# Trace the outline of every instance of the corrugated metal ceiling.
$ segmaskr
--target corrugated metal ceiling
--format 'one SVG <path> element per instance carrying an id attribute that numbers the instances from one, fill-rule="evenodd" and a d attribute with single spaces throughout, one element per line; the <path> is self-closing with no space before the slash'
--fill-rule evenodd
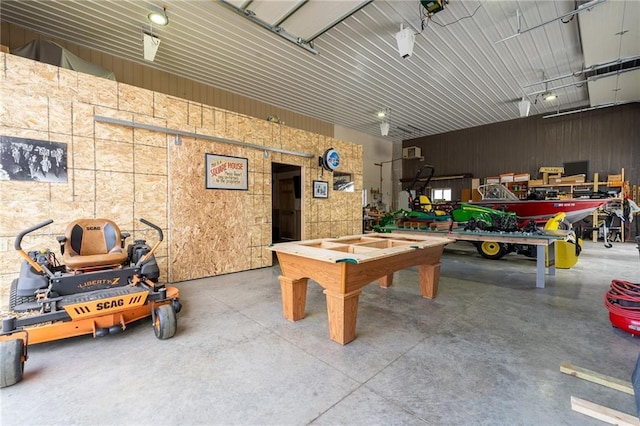
<path id="1" fill-rule="evenodd" d="M 496 42 L 517 32 L 516 10 L 521 12 L 523 30 L 548 21 L 577 8 L 575 1 L 451 1 L 444 10 L 423 21 L 419 1 L 375 0 L 317 37 L 312 44 L 319 54 L 315 55 L 262 28 L 215 1 L 24 1 L 2 0 L 0 19 L 55 37 L 153 67 L 310 116 L 380 137 L 378 110 L 391 109 L 390 139 L 399 140 L 512 119 L 519 116 L 517 103 L 524 95 L 531 103 L 531 115 L 589 106 L 589 95 L 581 70 L 585 68 L 580 36 L 598 40 L 603 20 L 615 28 L 625 28 L 625 39 L 637 40 L 639 28 L 607 9 L 622 4 L 637 14 L 639 1 L 610 0 L 580 13 L 580 30 L 577 19 L 557 20 L 500 43 Z M 399 31 L 401 23 L 417 33 L 412 57 L 400 58 L 394 34 Z M 143 61 L 142 31 L 152 31 L 162 40 L 153 63 Z M 146 17 L 150 11 L 161 10 L 164 3 L 170 20 L 169 26 L 150 28 Z M 255 2 L 271 20 L 286 13 L 275 9 L 291 2 L 264 2 Z M 343 14 L 351 8 L 336 0 L 313 0 L 320 6 Z M 296 30 L 311 34 L 321 28 L 320 13 L 313 14 L 307 27 L 296 24 Z M 550 87 L 557 87 L 558 101 L 544 102 L 538 94 Z M 544 77 L 565 76 L 550 83 L 540 83 Z M 583 19 L 582 14 L 595 18 L 594 22 Z M 271 3 L 273 16 L 267 14 Z"/>

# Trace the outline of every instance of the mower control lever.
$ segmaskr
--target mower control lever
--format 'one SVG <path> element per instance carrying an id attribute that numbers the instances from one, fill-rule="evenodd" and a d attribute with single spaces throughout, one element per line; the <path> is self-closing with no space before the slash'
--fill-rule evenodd
<path id="1" fill-rule="evenodd" d="M 143 218 L 140 218 L 140 221 L 144 224 L 151 227 L 157 231 L 159 235 L 159 239 L 156 243 L 146 255 L 140 258 L 136 264 L 136 266 L 142 266 L 146 261 L 152 257 L 157 248 L 163 240 L 163 232 L 160 227 L 150 222 Z"/>
<path id="2" fill-rule="evenodd" d="M 14 245 L 15 250 L 37 271 L 41 273 L 45 273 L 53 279 L 53 273 L 47 268 L 35 262 L 21 247 L 21 242 L 24 236 L 27 234 L 44 227 L 54 222 L 52 219 L 50 219 L 41 223 L 31 227 L 23 231 L 17 235 Z"/>
<path id="3" fill-rule="evenodd" d="M 154 224 L 150 222 L 143 218 L 140 218 L 140 221 L 144 224 L 149 226 L 153 228 L 158 232 L 159 236 L 159 241 L 162 241 L 163 239 L 163 232 L 161 228 Z"/>
<path id="4" fill-rule="evenodd" d="M 15 250 L 19 250 L 18 251 L 22 250 L 21 247 L 21 242 L 23 237 L 27 234 L 44 227 L 54 222 L 51 218 L 48 220 L 43 222 L 39 224 L 33 226 L 23 231 L 17 235 L 15 241 L 14 246 Z"/>

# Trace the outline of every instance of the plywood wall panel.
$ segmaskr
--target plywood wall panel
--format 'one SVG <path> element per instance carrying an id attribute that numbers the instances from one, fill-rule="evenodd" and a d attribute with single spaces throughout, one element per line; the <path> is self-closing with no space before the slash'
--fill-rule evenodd
<path id="1" fill-rule="evenodd" d="M 154 98 L 154 115 L 157 117 L 161 117 L 167 119 L 167 127 L 177 129 L 181 129 L 188 124 L 188 102 L 184 100 L 171 96 L 168 96 L 160 94 L 156 94 Z"/>
<path id="2" fill-rule="evenodd" d="M 68 50 L 84 59 L 106 67 L 114 72 L 118 81 L 135 86 L 180 97 L 230 110 L 264 120 L 270 115 L 278 115 L 281 121 L 292 127 L 298 127 L 310 132 L 333 136 L 333 125 L 280 108 L 275 107 L 254 99 L 227 92 L 200 82 L 195 82 L 137 63 L 125 60 L 100 52 L 93 51 L 85 47 L 81 48 L 73 43 L 39 34 L 10 23 L 2 22 L 3 43 L 12 48 L 20 47 L 34 39 L 50 40 L 59 43 Z"/>
<path id="3" fill-rule="evenodd" d="M 31 60 L 14 55 L 6 55 L 6 76 L 7 80 L 11 81 L 13 89 L 29 89 L 35 85 L 39 88 L 39 92 L 46 92 L 58 89 L 58 67 L 52 65 L 39 63 Z"/>
<path id="4" fill-rule="evenodd" d="M 158 175 L 156 174 L 166 175 L 167 171 L 167 152 L 166 147 L 159 147 L 140 144 L 136 144 L 134 150 L 134 161 L 133 166 L 136 173 L 141 174 Z"/>
<path id="5" fill-rule="evenodd" d="M 159 132 L 145 129 L 135 128 L 133 131 L 134 144 L 139 144 L 166 148 L 167 144 L 167 139 L 170 138 L 172 144 L 175 137 Z M 134 114 L 133 120 L 136 123 L 159 127 L 167 127 L 166 119 L 149 116 Z"/>
<path id="6" fill-rule="evenodd" d="M 66 99 L 50 98 L 48 104 L 49 132 L 66 134 L 67 135 L 71 135 L 72 131 L 72 102 Z"/>
<path id="7" fill-rule="evenodd" d="M 196 132 L 201 134 L 212 135 L 215 133 L 215 108 L 204 105 L 202 105 L 202 121 L 201 126 L 196 128 Z"/>
<path id="8" fill-rule="evenodd" d="M 96 139 L 95 144 L 96 169 L 108 171 L 133 172 L 133 143 L 116 142 L 115 140 L 101 139 Z"/>
<path id="9" fill-rule="evenodd" d="M 73 221 L 80 218 L 89 218 L 96 217 L 94 200 L 88 201 L 75 201 L 72 203 L 65 203 L 53 198 L 49 205 L 48 218 L 54 220 L 54 222 L 51 226 L 55 231 L 58 234 L 62 235 L 68 224 Z"/>
<path id="10" fill-rule="evenodd" d="M 76 169 L 88 169 L 93 171 L 95 168 L 95 157 L 96 153 L 95 146 L 95 139 L 81 136 L 73 136 L 72 141 L 73 156 L 68 157 L 68 167 Z"/>
<path id="11" fill-rule="evenodd" d="M 79 168 L 71 169 L 68 173 L 70 177 L 70 183 L 72 190 L 72 200 L 74 203 L 93 202 L 96 196 L 96 172 L 93 166 L 89 170 L 84 170 Z M 93 212 L 93 206 L 90 212 L 85 213 L 88 214 Z"/>
<path id="12" fill-rule="evenodd" d="M 188 112 L 187 125 L 191 128 L 198 127 L 202 127 L 203 119 L 203 109 L 202 105 L 190 102 L 188 105 Z"/>
<path id="13" fill-rule="evenodd" d="M 79 136 L 89 137 L 93 138 L 94 134 L 94 122 L 93 118 L 95 109 L 93 105 L 88 104 L 74 100 L 72 106 L 72 129 L 74 137 Z"/>
<path id="14" fill-rule="evenodd" d="M 141 223 L 138 223 L 139 219 L 143 218 L 160 227 L 166 230 L 169 228 L 166 210 L 158 208 L 155 203 L 141 202 L 136 202 L 133 206 L 133 214 L 135 226 L 140 227 L 147 226 Z"/>
<path id="15" fill-rule="evenodd" d="M 132 205 L 134 200 L 134 173 L 131 171 L 123 172 L 97 169 L 96 172 L 96 192 L 95 199 L 102 202 L 112 203 L 116 206 L 121 205 Z"/>
<path id="16" fill-rule="evenodd" d="M 118 99 L 117 82 L 102 78 L 96 78 L 88 74 L 78 73 L 78 96 L 77 100 L 89 104 L 103 106 L 111 108 L 117 108 Z"/>
<path id="17" fill-rule="evenodd" d="M 118 226 L 127 229 L 131 229 L 133 226 L 133 204 L 115 203 L 112 201 L 95 201 L 95 217 L 106 218 L 113 220 Z"/>
<path id="18" fill-rule="evenodd" d="M 11 127 L 18 127 L 32 130 L 48 132 L 48 98 L 37 94 L 31 95 L 13 89 L 9 87 L 2 87 L 0 90 L 3 106 L 0 116 L 0 125 Z M 26 104 L 30 107 L 25 108 Z"/>
<path id="19" fill-rule="evenodd" d="M 153 97 L 153 92 L 129 85 L 125 84 L 118 84 L 118 111 L 129 111 L 137 114 L 149 116 L 153 115 L 153 108 L 154 104 Z"/>
<path id="20" fill-rule="evenodd" d="M 281 162 L 301 166 L 305 177 L 304 207 L 305 238 L 312 238 L 347 233 L 362 221 L 353 215 L 354 207 L 360 204 L 360 193 L 332 195 L 328 200 L 311 199 L 311 180 L 320 176 L 316 158 L 329 146 L 326 137 L 278 124 L 156 92 L 152 93 L 115 82 L 111 87 L 113 96 L 106 94 L 101 99 L 87 95 L 88 87 L 95 89 L 102 86 L 88 76 L 74 78 L 73 72 L 64 71 L 65 77 L 55 89 L 51 88 L 45 105 L 56 110 L 38 129 L 9 126 L 3 121 L 1 129 L 11 135 L 28 134 L 65 141 L 69 147 L 69 178 L 66 184 L 46 184 L 43 191 L 28 191 L 12 182 L 3 187 L 2 196 L 12 215 L 0 213 L 0 238 L 10 238 L 25 227 L 24 220 L 11 219 L 18 216 L 41 219 L 53 217 L 61 233 L 69 220 L 82 216 L 109 217 L 135 238 L 146 236 L 155 242 L 155 233 L 139 222 L 140 216 L 159 225 L 165 232 L 165 240 L 158 254 L 163 280 L 178 281 L 272 265 L 272 254 L 264 248 L 272 241 L 271 196 L 271 162 Z M 205 189 L 204 164 L 205 152 L 248 158 L 250 175 L 248 191 Z M 314 158 L 269 152 L 266 158 L 263 150 L 186 137 L 177 146 L 172 137 L 160 132 L 94 122 L 94 114 L 242 141 L 254 144 L 312 153 Z M 341 148 L 345 164 L 354 169 L 361 167 L 353 156 L 361 154 L 350 145 L 333 139 L 329 142 Z M 0 273 L 0 285 L 16 273 L 20 260 L 5 260 L 5 253 L 0 253 L 1 260 L 9 265 L 8 273 Z M 231 95 L 211 90 L 209 97 L 224 96 L 232 106 L 251 108 Z M 32 201 L 24 203 L 24 192 L 39 195 Z M 18 114 L 18 103 L 9 106 L 10 114 Z M 25 85 L 21 92 L 38 92 L 36 88 Z M 324 172 L 326 180 L 330 180 L 331 173 Z M 343 211 L 332 215 L 332 208 Z M 61 194 L 59 200 L 51 194 Z M 35 63 L 34 70 L 43 65 Z"/>
<path id="21" fill-rule="evenodd" d="M 103 122 L 94 122 L 95 139 L 114 141 L 131 144 L 133 141 L 133 129 L 129 127 L 125 127 L 120 125 Z M 121 117 L 111 117 L 117 119 L 122 119 L 131 122 L 132 115 L 129 112 L 124 114 L 119 114 Z M 111 116 L 114 114 L 106 113 L 108 110 L 99 110 L 101 109 L 96 107 L 95 114 L 99 116 Z"/>
<path id="22" fill-rule="evenodd" d="M 28 227 L 49 219 L 49 214 L 51 203 L 49 197 L 42 197 L 38 199 L 25 200 L 25 196 L 19 195 L 16 199 L 3 201 L 3 207 L 0 211 L 1 235 L 15 237 L 19 232 Z M 29 187 L 25 186 L 25 190 Z"/>
<path id="23" fill-rule="evenodd" d="M 155 174 L 146 175 L 142 173 L 135 173 L 135 192 L 134 201 L 137 203 L 143 203 L 154 207 L 158 205 L 168 205 L 168 178 L 166 174 L 158 174 L 162 170 L 159 168 Z"/>

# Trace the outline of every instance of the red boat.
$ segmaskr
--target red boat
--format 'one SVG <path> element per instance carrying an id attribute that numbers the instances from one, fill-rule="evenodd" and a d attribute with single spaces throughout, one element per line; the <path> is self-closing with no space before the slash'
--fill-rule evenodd
<path id="1" fill-rule="evenodd" d="M 542 221 L 550 218 L 561 212 L 566 213 L 566 220 L 572 224 L 583 219 L 600 207 L 608 203 L 609 199 L 601 199 L 575 198 L 563 200 L 555 200 L 551 199 L 541 200 L 521 200 L 510 191 L 503 185 L 498 184 L 490 184 L 486 185 L 481 185 L 478 189 L 483 198 L 479 201 L 475 201 L 471 203 L 499 210 L 514 212 L 521 219 L 531 219 L 537 221 Z"/>

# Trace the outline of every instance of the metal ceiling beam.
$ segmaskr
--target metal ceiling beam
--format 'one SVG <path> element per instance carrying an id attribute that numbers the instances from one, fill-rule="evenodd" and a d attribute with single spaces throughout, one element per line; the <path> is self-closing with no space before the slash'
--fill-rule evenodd
<path id="1" fill-rule="evenodd" d="M 520 13 L 517 9 L 517 32 L 510 36 L 504 38 L 495 42 L 497 44 L 505 41 L 525 33 L 541 27 L 553 22 L 567 18 L 586 10 L 590 10 L 597 5 L 608 0 L 593 0 L 580 5 L 574 10 L 529 28 L 520 31 Z"/>
<path id="2" fill-rule="evenodd" d="M 636 66 L 636 67 L 613 71 L 608 73 L 596 75 L 583 80 L 549 88 L 547 88 L 526 94 L 526 96 L 535 96 L 539 94 L 573 86 L 577 86 L 582 85 L 586 83 L 595 81 L 604 78 L 625 73 L 631 71 L 635 71 L 640 69 L 640 66 Z"/>
<path id="3" fill-rule="evenodd" d="M 622 67 L 626 63 L 632 62 L 638 60 L 640 60 L 640 56 L 632 56 L 634 57 L 622 58 L 608 62 L 607 63 L 597 64 L 579 71 L 545 79 L 538 82 L 530 83 L 521 87 L 526 88 L 541 84 L 545 84 L 552 81 L 559 80 L 564 78 L 577 77 L 593 71 L 596 71 L 605 68 L 618 65 Z"/>
<path id="4" fill-rule="evenodd" d="M 555 113 L 553 114 L 545 115 L 541 118 L 546 119 L 561 116 L 574 114 L 577 113 L 590 111 L 614 106 L 622 105 L 633 102 L 612 102 L 614 103 L 609 103 L 596 106 L 567 111 Z"/>
<path id="5" fill-rule="evenodd" d="M 351 12 L 338 18 L 335 22 L 308 38 L 310 42 L 314 40 L 337 25 L 341 22 L 348 18 L 366 6 L 373 2 L 373 0 L 368 0 L 352 10 Z"/>
<path id="6" fill-rule="evenodd" d="M 275 26 L 280 26 L 281 24 L 295 13 L 309 1 L 310 0 L 304 0 L 299 3 L 280 19 L 272 24 Z"/>
<path id="7" fill-rule="evenodd" d="M 267 30 L 316 55 L 320 53 L 313 47 L 311 42 L 302 39 L 288 33 L 281 26 L 274 26 L 260 19 L 253 12 L 235 6 L 224 0 L 220 0 L 220 4 L 225 6 L 239 15 L 253 22 Z"/>

